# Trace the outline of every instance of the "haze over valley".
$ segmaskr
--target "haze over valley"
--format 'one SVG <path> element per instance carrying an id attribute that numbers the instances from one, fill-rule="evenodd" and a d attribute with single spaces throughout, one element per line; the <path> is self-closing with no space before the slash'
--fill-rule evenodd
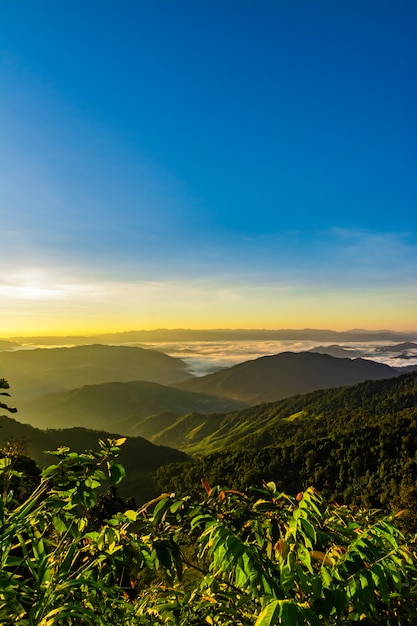
<path id="1" fill-rule="evenodd" d="M 366 330 L 352 338 L 362 340 L 341 346 L 337 344 L 317 345 L 307 350 L 301 350 L 312 343 L 305 335 L 329 338 L 329 332 L 311 330 L 300 333 L 302 339 L 266 340 L 258 330 L 261 340 L 242 338 L 243 330 L 238 338 L 231 336 L 233 340 L 221 341 L 221 331 L 206 331 L 217 335 L 216 341 L 155 343 L 152 349 L 128 345 L 89 344 L 69 347 L 54 347 L 52 337 L 50 347 L 39 348 L 28 342 L 23 346 L 9 342 L 2 353 L 2 365 L 9 374 L 8 379 L 13 391 L 13 398 L 19 409 L 19 420 L 41 428 L 61 428 L 81 426 L 93 429 L 113 431 L 123 435 L 158 438 L 160 431 L 167 431 L 163 438 L 166 445 L 175 445 L 179 436 L 169 442 L 169 430 L 178 428 L 178 421 L 186 414 L 220 414 L 317 390 L 349 385 L 368 380 L 388 379 L 417 368 L 417 342 L 385 343 L 382 338 L 405 338 L 385 331 L 377 336 L 377 341 L 363 342 Z M 186 355 L 183 359 L 156 350 L 155 346 L 168 348 L 172 353 Z M 280 348 L 280 353 L 257 356 L 259 350 L 270 350 Z M 246 335 L 253 335 L 256 331 L 246 331 Z M 374 340 L 375 334 L 367 333 Z M 347 335 L 339 334 L 340 340 Z M 250 359 L 241 361 L 250 354 Z"/>

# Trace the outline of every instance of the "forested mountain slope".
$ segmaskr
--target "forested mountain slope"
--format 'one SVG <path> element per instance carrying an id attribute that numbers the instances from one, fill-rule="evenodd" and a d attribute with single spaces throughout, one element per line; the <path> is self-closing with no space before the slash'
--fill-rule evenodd
<path id="1" fill-rule="evenodd" d="M 66 348 L 37 349 L 3 352 L 1 356 L 3 371 L 6 375 L 12 389 L 15 402 L 36 397 L 48 393 L 67 390 L 90 384 L 98 384 L 106 382 L 140 380 L 155 382 L 166 385 L 191 377 L 183 361 L 154 350 L 125 346 L 86 345 Z"/>
<path id="2" fill-rule="evenodd" d="M 195 489 L 202 477 L 212 483 L 242 489 L 252 484 L 259 484 L 264 480 L 275 480 L 283 491 L 295 493 L 312 484 L 330 498 L 343 502 L 390 508 L 403 507 L 411 510 L 417 506 L 417 374 L 413 373 L 387 380 L 365 382 L 351 387 L 320 391 L 268 405 L 261 405 L 225 416 L 215 436 L 218 451 L 204 456 L 200 455 L 182 466 L 168 466 L 157 471 L 158 486 L 180 492 Z M 220 444 L 229 445 L 227 449 L 220 450 Z M 200 454 L 205 444 L 200 441 Z"/>
<path id="3" fill-rule="evenodd" d="M 240 408 L 245 405 L 236 401 L 185 391 L 151 382 L 139 381 L 116 382 L 85 386 L 65 392 L 50 394 L 28 401 L 19 403 L 19 420 L 41 428 L 59 428 L 72 426 L 116 430 L 125 435 L 136 435 L 148 437 L 170 425 L 181 415 L 192 412 L 223 412 Z M 153 415 L 152 420 L 146 418 Z"/>
<path id="4" fill-rule="evenodd" d="M 185 381 L 175 386 L 179 388 L 244 401 L 251 404 L 274 401 L 294 395 L 307 393 L 319 389 L 325 389 L 345 385 L 351 385 L 368 380 L 389 378 L 399 375 L 396 370 L 386 365 L 363 359 L 336 358 L 326 354 L 303 352 L 297 353 L 286 352 L 271 356 L 266 356 L 234 366 L 206 376 Z"/>
<path id="5" fill-rule="evenodd" d="M 155 431 L 151 433 L 152 419 L 148 420 L 149 425 L 148 436 L 153 442 L 177 447 L 191 453 L 203 454 L 236 444 L 242 447 L 262 447 L 283 441 L 299 432 L 302 438 L 306 436 L 314 438 L 320 436 L 330 428 L 344 427 L 355 419 L 359 426 L 364 419 L 392 416 L 393 418 L 406 407 L 412 410 L 417 406 L 417 396 L 415 388 L 416 374 L 414 373 L 378 381 L 369 381 L 351 386 L 320 390 L 307 394 L 294 396 L 272 403 L 259 404 L 242 410 L 224 414 L 216 414 L 206 415 L 193 413 L 179 418 L 163 430 L 158 430 L 159 425 L 155 423 Z"/>

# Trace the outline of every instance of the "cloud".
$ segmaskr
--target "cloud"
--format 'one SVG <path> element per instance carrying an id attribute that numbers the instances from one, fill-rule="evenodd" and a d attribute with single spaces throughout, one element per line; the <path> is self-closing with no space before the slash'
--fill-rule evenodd
<path id="1" fill-rule="evenodd" d="M 350 257 L 356 259 L 358 263 L 371 266 L 382 261 L 387 264 L 395 266 L 399 264 L 406 264 L 417 260 L 417 243 L 414 235 L 407 231 L 399 232 L 383 232 L 355 229 L 332 228 L 330 232 L 334 234 L 335 239 L 338 243 L 340 254 L 343 259 Z"/>
<path id="2" fill-rule="evenodd" d="M 328 274 L 334 276 L 338 274 L 343 282 L 360 290 L 378 287 L 384 289 L 395 289 L 400 286 L 411 288 L 416 287 L 417 245 L 415 238 L 408 232 L 376 232 L 361 230 L 333 229 L 331 233 L 334 237 L 333 246 L 334 255 L 333 262 L 333 270 Z"/>
<path id="3" fill-rule="evenodd" d="M 167 343 L 141 344 L 180 358 L 186 362 L 193 373 L 197 375 L 204 375 L 223 367 L 229 367 L 236 364 L 268 355 L 272 355 L 287 351 L 296 352 L 306 351 L 317 346 L 317 341 L 309 341 L 301 340 L 297 341 L 255 340 L 242 341 L 200 342 L 175 342 Z M 350 358 L 362 357 L 389 365 L 393 367 L 397 367 L 417 364 L 417 349 L 409 349 L 405 355 L 403 349 L 395 352 L 381 350 L 381 343 L 385 344 L 379 341 L 375 342 L 342 342 L 346 352 L 345 359 L 349 354 L 349 350 L 352 350 Z M 330 345 L 325 342 L 320 345 Z"/>

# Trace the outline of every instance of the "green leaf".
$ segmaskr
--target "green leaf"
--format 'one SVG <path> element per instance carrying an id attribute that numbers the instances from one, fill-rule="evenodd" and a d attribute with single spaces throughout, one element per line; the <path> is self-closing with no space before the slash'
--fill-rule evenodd
<path id="1" fill-rule="evenodd" d="M 283 601 L 282 604 L 281 623 L 285 626 L 295 626 L 300 623 L 300 618 L 303 619 L 299 612 L 297 605 L 292 601 Z"/>
<path id="2" fill-rule="evenodd" d="M 56 516 L 52 516 L 52 523 L 55 529 L 59 534 L 64 534 L 67 530 L 67 526 L 65 522 L 60 517 Z"/>
<path id="3" fill-rule="evenodd" d="M 300 520 L 301 526 L 304 532 L 311 540 L 311 542 L 307 541 L 306 540 L 306 544 L 310 546 L 308 547 L 313 547 L 313 545 L 317 540 L 317 538 L 316 533 L 314 528 L 308 520 L 300 516 Z"/>
<path id="4" fill-rule="evenodd" d="M 183 504 L 183 501 L 181 500 L 177 500 L 177 501 L 173 503 L 170 507 L 170 511 L 171 513 L 175 513 Z"/>
<path id="5" fill-rule="evenodd" d="M 359 576 L 362 591 L 361 595 L 363 599 L 371 608 L 375 608 L 376 604 L 376 598 L 374 592 L 374 585 L 372 577 L 370 571 L 363 571 Z"/>
<path id="6" fill-rule="evenodd" d="M 168 496 L 159 501 L 156 505 L 153 511 L 153 521 L 155 524 L 159 523 L 162 518 L 162 517 L 165 512 L 169 507 L 171 500 Z"/>
<path id="7" fill-rule="evenodd" d="M 323 565 L 320 569 L 320 573 L 325 587 L 330 587 L 332 583 L 332 577 L 328 569 Z"/>
<path id="8" fill-rule="evenodd" d="M 154 543 L 154 545 L 157 555 L 159 562 L 163 565 L 166 570 L 170 570 L 172 563 L 172 555 L 169 549 L 169 544 L 165 541 L 159 540 Z"/>
<path id="9" fill-rule="evenodd" d="M 255 626 L 272 626 L 278 623 L 278 620 L 281 614 L 282 606 L 282 600 L 274 600 L 265 607 L 259 615 L 255 623 Z"/>
<path id="10" fill-rule="evenodd" d="M 110 466 L 110 484 L 112 485 L 116 485 L 120 483 L 126 475 L 126 472 L 124 468 L 121 464 L 115 463 L 111 463 Z"/>
<path id="11" fill-rule="evenodd" d="M 255 626 L 272 626 L 277 624 L 281 624 L 284 626 L 295 626 L 298 624 L 303 623 L 303 616 L 295 602 L 291 600 L 274 600 L 265 607 L 258 617 L 257 621 L 255 622 Z"/>
<path id="12" fill-rule="evenodd" d="M 280 574 L 280 586 L 284 593 L 288 593 L 292 587 L 294 582 L 295 576 L 295 572 L 287 565 L 282 567 Z"/>
<path id="13" fill-rule="evenodd" d="M 308 569 L 312 575 L 313 571 L 311 563 L 311 557 L 309 552 L 307 548 L 300 543 L 297 547 L 297 555 L 302 564 Z"/>
<path id="14" fill-rule="evenodd" d="M 46 478 L 48 476 L 55 471 L 58 467 L 58 465 L 54 464 L 45 468 L 42 472 L 42 477 Z"/>
<path id="15" fill-rule="evenodd" d="M 138 516 L 138 512 L 130 509 L 124 512 L 125 517 L 130 521 L 134 522 L 135 521 L 136 521 Z"/>
<path id="16" fill-rule="evenodd" d="M 67 459 L 74 460 L 78 459 L 80 455 L 76 452 L 69 452 L 66 456 Z"/>
<path id="17" fill-rule="evenodd" d="M 190 525 L 192 530 L 201 525 L 211 525 L 215 524 L 215 522 L 212 516 L 208 514 L 200 514 L 192 518 Z"/>
<path id="18" fill-rule="evenodd" d="M 297 563 L 295 567 L 299 582 L 302 592 L 306 595 L 310 593 L 312 587 L 311 582 L 311 577 L 308 576 L 304 571 L 302 567 L 298 564 Z"/>
<path id="19" fill-rule="evenodd" d="M 85 481 L 85 485 L 89 488 L 91 489 L 95 489 L 101 486 L 101 482 L 97 480 L 93 477 L 87 477 Z"/>

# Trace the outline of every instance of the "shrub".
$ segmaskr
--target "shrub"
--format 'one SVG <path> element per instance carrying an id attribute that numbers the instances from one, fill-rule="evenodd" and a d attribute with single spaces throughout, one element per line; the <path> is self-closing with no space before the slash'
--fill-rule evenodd
<path id="1" fill-rule="evenodd" d="M 384 624 L 412 624 L 417 608 L 415 543 L 398 529 L 398 518 L 382 516 L 378 511 L 326 505 L 312 487 L 294 498 L 279 491 L 273 482 L 243 493 L 211 487 L 203 480 L 204 492 L 200 501 L 165 493 L 137 510 L 122 510 L 102 519 L 90 531 L 89 516 L 106 484 L 116 485 L 123 479 L 124 469 L 116 460 L 122 440 L 99 441 L 99 451 L 78 454 L 65 447 L 52 452 L 56 462 L 43 471 L 40 485 L 23 501 L 17 501 L 12 488 L 5 490 L 0 501 L 0 621 L 1 625 L 40 626 L 87 624 L 109 625 L 162 624 L 180 626 L 204 624 L 269 626 L 273 624 L 295 625 Z M 0 470 L 4 484 L 13 485 L 13 481 L 4 481 L 4 476 L 11 471 L 11 458 L 0 459 Z"/>

